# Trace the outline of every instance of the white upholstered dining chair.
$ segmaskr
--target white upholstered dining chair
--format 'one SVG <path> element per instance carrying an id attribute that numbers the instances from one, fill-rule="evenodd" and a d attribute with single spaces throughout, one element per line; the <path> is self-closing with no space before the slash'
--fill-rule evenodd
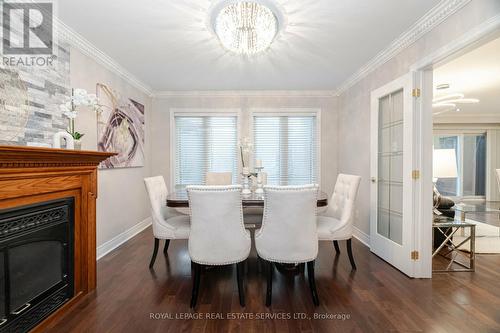
<path id="1" fill-rule="evenodd" d="M 260 258 L 266 261 L 267 271 L 267 282 L 266 305 L 271 306 L 272 288 L 272 276 L 274 268 L 274 263 L 289 264 L 303 264 L 307 262 L 308 278 L 314 304 L 319 306 L 319 301 L 316 289 L 314 273 L 314 262 L 318 253 L 318 240 L 316 218 L 316 212 L 318 189 L 318 185 L 306 185 L 302 186 L 264 186 L 264 215 L 261 228 L 256 231 L 255 239 L 256 249 Z"/>
<path id="2" fill-rule="evenodd" d="M 336 253 L 340 253 L 338 241 L 342 240 L 346 240 L 346 244 L 348 255 L 352 269 L 357 269 L 353 258 L 351 241 L 353 233 L 353 223 L 355 208 L 355 204 L 361 177 L 353 175 L 339 174 L 335 186 L 334 191 L 327 208 L 318 218 L 318 236 L 320 241 L 333 241 Z"/>
<path id="3" fill-rule="evenodd" d="M 211 186 L 224 185 L 231 185 L 232 183 L 232 172 L 207 172 L 206 174 L 205 181 L 205 185 Z"/>
<path id="4" fill-rule="evenodd" d="M 227 186 L 186 186 L 191 214 L 191 229 L 189 237 L 188 247 L 194 273 L 191 303 L 191 309 L 196 306 L 200 282 L 201 267 L 205 265 L 212 266 L 236 264 L 237 268 L 237 277 L 240 305 L 245 306 L 243 279 L 243 262 L 248 258 L 251 247 L 250 233 L 244 227 L 242 207 L 241 185 L 231 185 Z"/>
<path id="5" fill-rule="evenodd" d="M 159 239 L 165 239 L 164 253 L 167 253 L 170 241 L 173 239 L 188 239 L 190 230 L 190 225 L 189 216 L 180 213 L 174 209 L 166 206 L 166 199 L 168 194 L 168 190 L 164 180 L 163 176 L 157 176 L 144 179 L 145 184 L 150 201 L 151 207 L 152 225 L 154 237 L 154 248 L 152 257 L 149 266 L 151 269 L 153 266 L 157 255 L 159 244 Z"/>

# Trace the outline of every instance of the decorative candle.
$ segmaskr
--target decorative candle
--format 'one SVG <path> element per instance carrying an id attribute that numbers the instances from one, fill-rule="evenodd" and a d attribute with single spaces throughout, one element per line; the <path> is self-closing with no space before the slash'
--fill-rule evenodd
<path id="1" fill-rule="evenodd" d="M 262 167 L 262 160 L 258 159 L 257 158 L 255 165 L 256 168 L 258 168 Z"/>
<path id="2" fill-rule="evenodd" d="M 250 174 L 249 167 L 243 167 L 242 170 L 242 174 L 244 175 L 248 175 Z"/>

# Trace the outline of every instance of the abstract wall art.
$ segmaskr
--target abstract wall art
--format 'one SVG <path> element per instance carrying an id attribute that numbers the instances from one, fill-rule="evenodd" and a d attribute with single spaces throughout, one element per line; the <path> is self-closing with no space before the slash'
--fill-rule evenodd
<path id="1" fill-rule="evenodd" d="M 103 84 L 97 84 L 97 93 L 101 110 L 98 115 L 98 122 L 97 126 L 98 142 L 97 146 L 99 151 L 110 152 L 114 152 L 118 154 L 101 163 L 100 168 L 116 168 L 139 167 L 144 166 L 144 125 L 145 109 L 143 105 L 129 98 L 124 98 Z"/>

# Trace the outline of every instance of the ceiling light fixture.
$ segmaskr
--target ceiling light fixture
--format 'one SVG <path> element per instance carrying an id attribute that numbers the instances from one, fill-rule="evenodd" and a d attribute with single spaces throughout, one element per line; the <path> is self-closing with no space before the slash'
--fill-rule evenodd
<path id="1" fill-rule="evenodd" d="M 439 97 L 437 97 L 433 99 L 433 103 L 437 103 L 443 101 L 451 99 L 460 99 L 465 97 L 465 95 L 461 93 L 452 93 L 454 94 L 450 94 Z"/>
<path id="2" fill-rule="evenodd" d="M 257 0 L 249 1 L 234 0 L 230 1 L 226 0 L 218 3 L 213 7 L 211 15 L 211 28 L 217 36 L 224 48 L 235 53 L 247 55 L 255 54 L 266 50 L 273 42 L 280 28 L 280 24 L 283 20 L 280 12 L 276 6 L 270 1 Z"/>
<path id="3" fill-rule="evenodd" d="M 445 95 L 434 98 L 432 102 L 432 107 L 437 110 L 433 112 L 435 116 L 442 113 L 453 110 L 459 112 L 461 108 L 457 108 L 457 104 L 471 104 L 480 103 L 479 99 L 475 98 L 465 98 L 465 95 L 462 93 L 450 93 Z M 436 86 L 436 90 L 442 90 L 447 89 L 451 86 L 448 84 L 440 84 Z"/>

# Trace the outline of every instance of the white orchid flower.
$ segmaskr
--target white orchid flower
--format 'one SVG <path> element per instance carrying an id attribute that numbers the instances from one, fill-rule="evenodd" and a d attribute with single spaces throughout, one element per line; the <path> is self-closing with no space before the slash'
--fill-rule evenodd
<path id="1" fill-rule="evenodd" d="M 68 108 L 66 104 L 61 104 L 59 107 L 60 109 L 63 113 L 71 111 L 70 108 Z"/>
<path id="2" fill-rule="evenodd" d="M 73 90 L 73 96 L 78 97 L 84 97 L 88 95 L 87 91 L 85 89 L 77 88 Z"/>
<path id="3" fill-rule="evenodd" d="M 77 111 L 66 111 L 68 112 L 64 112 L 64 114 L 67 118 L 71 119 L 75 119 L 77 116 Z"/>

